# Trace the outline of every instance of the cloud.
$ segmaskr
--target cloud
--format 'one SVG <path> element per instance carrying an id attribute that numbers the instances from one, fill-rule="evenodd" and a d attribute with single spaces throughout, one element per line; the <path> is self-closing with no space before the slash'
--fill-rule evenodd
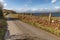
<path id="1" fill-rule="evenodd" d="M 52 0 L 51 3 L 54 3 L 58 0 Z"/>
<path id="2" fill-rule="evenodd" d="M 0 1 L 3 5 L 5 8 L 7 6 L 7 2 L 6 4 L 4 0 L 0 0 Z"/>
<path id="3" fill-rule="evenodd" d="M 60 7 L 56 6 L 55 9 L 59 9 Z"/>
<path id="4" fill-rule="evenodd" d="M 4 7 L 8 6 L 7 5 L 7 3 L 4 3 Z"/>
<path id="5" fill-rule="evenodd" d="M 4 0 L 0 0 L 0 2 L 4 2 Z"/>
<path id="6" fill-rule="evenodd" d="M 36 8 L 31 8 L 32 12 L 33 11 L 39 10 Z"/>

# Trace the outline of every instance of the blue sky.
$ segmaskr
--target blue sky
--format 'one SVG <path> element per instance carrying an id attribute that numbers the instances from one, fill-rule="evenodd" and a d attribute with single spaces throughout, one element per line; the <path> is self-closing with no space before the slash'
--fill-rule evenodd
<path id="1" fill-rule="evenodd" d="M 1 2 L 4 4 L 4 8 L 7 9 L 20 10 L 33 9 L 31 10 L 43 9 L 53 9 L 57 8 L 55 9 L 60 8 L 60 4 L 59 6 L 60 2 L 60 0 L 0 0 L 0 2 Z"/>

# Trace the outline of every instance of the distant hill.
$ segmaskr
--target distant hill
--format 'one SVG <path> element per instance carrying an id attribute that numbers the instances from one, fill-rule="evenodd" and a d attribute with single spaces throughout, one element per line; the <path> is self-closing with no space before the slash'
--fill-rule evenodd
<path id="1" fill-rule="evenodd" d="M 4 14 L 5 13 L 9 12 L 10 13 L 17 13 L 15 11 L 11 10 L 3 9 Z"/>
<path id="2" fill-rule="evenodd" d="M 16 12 L 12 10 L 3 9 L 3 14 L 5 15 L 12 14 L 16 14 Z"/>
<path id="3" fill-rule="evenodd" d="M 42 12 L 38 12 L 33 13 L 33 12 L 29 12 L 29 14 L 34 13 L 33 14 L 33 15 L 40 16 L 40 15 L 43 16 L 48 16 L 50 12 L 44 12 L 46 13 Z M 16 13 L 21 14 L 15 11 L 11 10 L 3 9 L 3 11 L 4 15 L 13 14 L 18 14 Z M 60 17 L 60 12 L 59 11 L 57 12 L 51 12 L 52 14 L 52 16 L 56 16 Z M 23 12 L 22 14 L 27 14 L 28 14 L 27 12 Z"/>

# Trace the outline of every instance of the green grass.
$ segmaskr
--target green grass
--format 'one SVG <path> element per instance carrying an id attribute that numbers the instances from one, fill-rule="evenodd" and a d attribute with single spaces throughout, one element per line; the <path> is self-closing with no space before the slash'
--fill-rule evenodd
<path id="1" fill-rule="evenodd" d="M 3 30 L 0 30 L 0 40 L 2 40 L 3 39 L 5 34 L 5 30 L 1 29 Z"/>
<path id="2" fill-rule="evenodd" d="M 4 19 L 0 19 L 0 25 L 7 25 L 7 21 Z"/>
<path id="3" fill-rule="evenodd" d="M 0 19 L 0 40 L 3 40 L 5 34 L 7 27 L 6 29 L 7 23 L 8 22 L 4 19 Z M 1 27 L 2 27 L 2 28 L 1 29 Z"/>

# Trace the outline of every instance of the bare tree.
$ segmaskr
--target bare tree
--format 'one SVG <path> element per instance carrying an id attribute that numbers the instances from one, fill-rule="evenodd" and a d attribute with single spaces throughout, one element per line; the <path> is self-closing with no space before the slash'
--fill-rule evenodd
<path id="1" fill-rule="evenodd" d="M 3 5 L 0 1 L 0 18 L 4 18 L 3 13 Z"/>

